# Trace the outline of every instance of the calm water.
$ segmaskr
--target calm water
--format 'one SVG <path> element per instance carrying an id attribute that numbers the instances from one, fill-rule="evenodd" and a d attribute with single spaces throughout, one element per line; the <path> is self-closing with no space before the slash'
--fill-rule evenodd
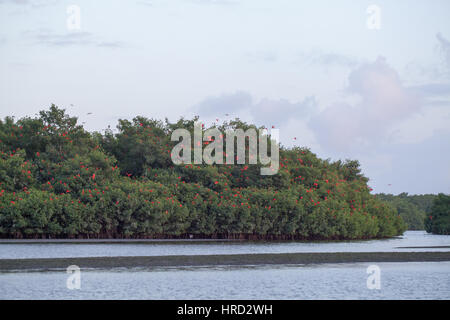
<path id="1" fill-rule="evenodd" d="M 162 268 L 150 270 L 119 270 L 81 271 L 81 288 L 77 290 L 70 290 L 66 288 L 67 273 L 63 272 L 8 273 L 0 274 L 0 299 L 450 299 L 450 262 L 426 263 L 379 263 L 381 288 L 370 290 L 366 286 L 367 276 L 366 269 L 371 264 L 335 264 L 300 266 L 235 267 L 189 268 Z"/>
<path id="2" fill-rule="evenodd" d="M 152 241 L 136 244 L 127 244 L 127 241 L 104 244 L 86 243 L 88 244 L 63 243 L 55 244 L 50 242 L 46 244 L 34 244 L 28 241 L 22 241 L 12 244 L 7 244 L 0 242 L 0 259 L 77 257 L 112 256 L 151 256 L 174 255 L 195 255 L 228 254 L 277 253 L 318 252 L 381 252 L 404 251 L 450 251 L 450 236 L 432 235 L 422 231 L 408 231 L 402 236 L 394 239 L 361 241 L 331 242 L 224 242 L 178 242 L 170 241 L 165 243 Z M 448 246 L 449 248 L 400 248 L 404 247 L 416 247 L 418 246 L 432 247 L 437 246 Z"/>
<path id="3" fill-rule="evenodd" d="M 450 262 L 415 262 L 413 263 L 377 263 L 380 269 L 381 288 L 373 291 L 367 288 L 367 267 L 372 263 L 357 263 L 341 264 L 244 266 L 147 268 L 96 270 L 81 270 L 81 290 L 69 290 L 66 286 L 66 281 L 69 275 L 64 270 L 47 272 L 8 272 L 0 273 L 0 299 L 450 299 Z M 449 251 L 450 248 L 401 248 L 399 247 L 450 246 L 450 236 L 440 236 L 427 234 L 420 232 L 406 232 L 402 237 L 386 240 L 343 242 L 317 242 L 313 243 L 297 242 L 177 242 L 161 243 L 149 242 L 137 244 L 122 242 L 111 244 L 86 244 L 56 243 L 40 244 L 25 242 L 9 244 L 0 241 L 0 259 L 18 258 L 120 256 L 236 254 L 304 252 L 442 251 Z"/>

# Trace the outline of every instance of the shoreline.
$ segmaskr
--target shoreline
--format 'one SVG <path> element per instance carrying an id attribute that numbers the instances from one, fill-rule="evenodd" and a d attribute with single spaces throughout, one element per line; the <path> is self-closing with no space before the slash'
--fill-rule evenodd
<path id="1" fill-rule="evenodd" d="M 284 239 L 254 239 L 210 238 L 171 238 L 173 239 L 165 238 L 126 238 L 108 238 L 74 239 L 68 238 L 38 239 L 31 238 L 27 239 L 7 238 L 0 238 L 0 245 L 5 244 L 88 244 L 165 244 L 165 243 L 169 244 L 173 243 L 177 244 L 182 243 L 212 243 L 216 242 L 241 243 L 320 243 L 333 243 L 356 242 L 366 242 L 380 240 L 384 240 L 401 239 L 405 234 L 401 235 L 383 238 L 370 238 L 348 239 L 294 239 L 290 240 Z"/>
<path id="2" fill-rule="evenodd" d="M 123 268 L 168 267 L 211 266 L 222 266 L 226 265 L 233 266 L 256 265 L 309 264 L 337 263 L 384 262 L 429 262 L 450 261 L 450 252 L 330 252 L 324 253 L 289 253 L 267 254 L 242 254 L 220 255 L 186 255 L 164 256 L 89 257 L 59 258 L 5 259 L 0 259 L 0 272 L 34 270 L 39 271 L 64 270 L 70 265 L 76 265 L 81 268 L 98 269 Z"/>
<path id="3" fill-rule="evenodd" d="M 328 242 L 361 241 L 382 240 L 400 238 L 404 235 L 401 234 L 383 237 L 361 237 L 357 238 L 337 237 L 321 238 L 323 237 L 303 237 L 284 235 L 260 235 L 238 234 L 236 235 L 217 237 L 191 237 L 187 236 L 175 237 L 130 237 L 126 238 L 120 237 L 98 237 L 86 238 L 82 237 L 78 238 L 70 238 L 64 237 L 60 238 L 34 237 L 27 238 L 13 237 L 0 237 L 0 244 L 5 243 L 40 243 L 68 243 L 72 242 L 89 243 L 97 243 L 102 242 L 106 243 L 129 242 L 134 242 L 138 243 L 145 242 L 203 242 L 201 241 L 210 242 L 220 241 L 229 242 L 246 242 L 244 241 L 253 242 Z"/>

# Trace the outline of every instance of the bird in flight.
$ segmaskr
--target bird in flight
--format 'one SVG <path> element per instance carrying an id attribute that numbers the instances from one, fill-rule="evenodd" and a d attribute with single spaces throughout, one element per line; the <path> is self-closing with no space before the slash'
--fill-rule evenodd
<path id="1" fill-rule="evenodd" d="M 91 115 L 92 113 L 93 112 L 88 112 L 87 115 Z"/>

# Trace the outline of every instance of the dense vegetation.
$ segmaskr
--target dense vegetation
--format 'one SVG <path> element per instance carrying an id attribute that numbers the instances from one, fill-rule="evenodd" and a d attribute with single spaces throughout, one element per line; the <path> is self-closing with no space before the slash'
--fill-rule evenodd
<path id="1" fill-rule="evenodd" d="M 425 221 L 425 227 L 427 232 L 438 234 L 450 234 L 450 196 L 441 193 L 433 201 L 430 214 Z"/>
<path id="2" fill-rule="evenodd" d="M 396 209 L 398 214 L 401 216 L 407 225 L 407 230 L 425 230 L 425 220 L 430 214 L 433 201 L 437 196 L 432 194 L 416 195 L 408 195 L 408 193 L 401 193 L 397 195 L 387 194 L 380 193 L 382 194 L 377 194 L 378 198 L 389 203 L 392 207 Z"/>
<path id="3" fill-rule="evenodd" d="M 321 160 L 306 148 L 280 149 L 280 172 L 271 176 L 260 176 L 260 165 L 173 165 L 169 152 L 175 144 L 170 138 L 172 130 L 182 127 L 193 131 L 194 120 L 180 120 L 176 123 L 163 122 L 142 117 L 119 121 L 117 134 L 107 129 L 104 134 L 88 132 L 63 110 L 52 105 L 49 110 L 41 111 L 38 117 L 15 120 L 9 116 L 0 122 L 0 234 L 4 237 L 154 237 L 214 237 L 264 239 L 347 239 L 385 237 L 401 234 L 405 228 L 404 222 L 395 211 L 371 194 L 357 161 L 337 161 Z M 236 119 L 217 127 L 224 133 L 226 129 L 254 127 Z"/>

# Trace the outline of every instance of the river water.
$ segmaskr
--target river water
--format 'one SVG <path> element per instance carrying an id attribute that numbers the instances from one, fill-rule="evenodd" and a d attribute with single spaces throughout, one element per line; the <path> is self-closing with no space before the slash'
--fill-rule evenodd
<path id="1" fill-rule="evenodd" d="M 314 264 L 302 265 L 219 266 L 209 267 L 166 267 L 115 269 L 100 270 L 80 270 L 81 289 L 68 290 L 66 282 L 69 275 L 64 271 L 0 272 L 0 299 L 450 299 L 450 262 L 406 262 L 401 263 L 376 263 L 379 269 L 379 289 L 369 289 L 367 284 L 369 263 Z M 385 240 L 337 242 L 198 242 L 174 241 L 165 242 L 151 241 L 139 242 L 119 241 L 112 243 L 75 243 L 71 242 L 55 243 L 37 243 L 33 241 L 0 241 L 0 259 L 114 256 L 137 256 L 235 254 L 308 252 L 347 252 L 450 251 L 450 236 L 431 235 L 421 231 L 408 231 L 401 237 Z"/>

